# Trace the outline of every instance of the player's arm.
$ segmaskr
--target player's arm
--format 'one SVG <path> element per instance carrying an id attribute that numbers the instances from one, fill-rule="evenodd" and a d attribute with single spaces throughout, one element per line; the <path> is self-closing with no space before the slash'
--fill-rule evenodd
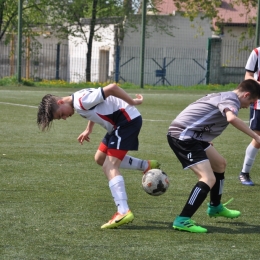
<path id="1" fill-rule="evenodd" d="M 254 76 L 254 72 L 250 71 L 246 71 L 245 76 L 245 80 L 250 79 L 256 80 L 259 84 L 260 82 L 255 79 Z"/>
<path id="2" fill-rule="evenodd" d="M 90 140 L 89 134 L 90 135 L 92 133 L 93 129 L 95 123 L 91 121 L 88 121 L 88 124 L 85 131 L 84 131 L 79 135 L 77 139 L 80 144 L 83 144 L 83 142 L 85 139 L 88 143 Z"/>
<path id="3" fill-rule="evenodd" d="M 234 127 L 243 132 L 249 136 L 256 140 L 256 142 L 260 143 L 260 136 L 259 136 L 253 131 L 249 128 L 247 124 L 246 124 L 231 111 L 228 109 L 225 110 L 227 121 L 234 126 Z"/>
<path id="4" fill-rule="evenodd" d="M 109 85 L 103 88 L 104 93 L 105 97 L 112 96 L 114 96 L 123 100 L 129 104 L 130 105 L 137 105 L 142 104 L 143 100 L 143 96 L 140 94 L 136 94 L 136 98 L 134 99 L 127 94 L 124 90 L 115 84 L 113 83 L 114 84 L 109 84 Z"/>

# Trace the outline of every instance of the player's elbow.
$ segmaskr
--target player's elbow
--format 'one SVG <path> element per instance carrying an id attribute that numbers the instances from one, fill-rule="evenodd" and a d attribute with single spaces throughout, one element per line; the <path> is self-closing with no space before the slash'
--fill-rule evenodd
<path id="1" fill-rule="evenodd" d="M 107 95 L 114 95 L 115 93 L 116 92 L 117 92 L 119 87 L 114 83 L 112 83 L 108 85 L 104 88 L 106 91 Z"/>
<path id="2" fill-rule="evenodd" d="M 237 117 L 232 113 L 228 113 L 226 114 L 227 122 L 232 124 L 233 123 L 237 120 Z"/>
<path id="3" fill-rule="evenodd" d="M 234 121 L 234 119 L 232 118 L 227 118 L 227 122 L 232 124 Z"/>
<path id="4" fill-rule="evenodd" d="M 112 96 L 117 96 L 118 90 L 120 87 L 115 84 L 116 83 L 112 83 L 108 85 L 103 88 L 104 93 L 105 97 Z"/>

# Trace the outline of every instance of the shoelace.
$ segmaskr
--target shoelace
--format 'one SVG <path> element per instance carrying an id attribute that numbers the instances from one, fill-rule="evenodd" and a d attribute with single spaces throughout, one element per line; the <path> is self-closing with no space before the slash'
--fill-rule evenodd
<path id="1" fill-rule="evenodd" d="M 186 226 L 191 225 L 189 226 L 194 226 L 196 223 L 194 220 L 190 219 L 186 220 L 182 223 L 182 224 Z"/>
<path id="2" fill-rule="evenodd" d="M 241 174 L 240 176 L 240 180 L 243 181 L 251 181 L 251 179 L 249 173 L 244 173 L 246 174 Z"/>
<path id="3" fill-rule="evenodd" d="M 222 205 L 225 206 L 227 205 L 235 199 L 233 198 L 231 198 L 231 199 L 227 201 L 227 202 Z"/>
<path id="4" fill-rule="evenodd" d="M 116 212 L 112 217 L 110 221 L 112 221 L 118 214 L 119 216 L 119 212 Z"/>
<path id="5" fill-rule="evenodd" d="M 247 181 L 251 181 L 251 179 L 249 174 L 250 173 L 246 174 L 245 175 Z"/>

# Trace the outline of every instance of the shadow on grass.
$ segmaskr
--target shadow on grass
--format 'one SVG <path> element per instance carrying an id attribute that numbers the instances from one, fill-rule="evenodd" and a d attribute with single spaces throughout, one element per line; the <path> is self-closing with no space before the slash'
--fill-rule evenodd
<path id="1" fill-rule="evenodd" d="M 231 226 L 231 228 L 223 227 L 206 226 L 204 225 L 203 227 L 207 228 L 210 233 L 220 233 L 239 234 L 256 234 L 260 233 L 260 226 L 258 225 L 254 225 L 244 222 L 233 222 L 217 221 L 216 224 L 222 224 L 227 225 L 227 224 Z"/>
<path id="2" fill-rule="evenodd" d="M 203 225 L 203 227 L 207 229 L 209 234 L 210 233 L 214 233 L 233 234 L 256 234 L 260 233 L 260 226 L 258 225 L 253 225 L 248 223 L 242 222 L 231 222 L 219 221 L 215 223 L 218 224 L 222 224 L 227 225 L 227 224 L 231 226 L 230 228 L 226 227 L 213 226 Z M 171 229 L 174 230 L 172 227 L 172 222 L 169 223 L 157 221 L 147 221 L 145 226 L 139 226 L 132 224 L 121 226 L 120 229 L 137 230 L 167 230 Z M 181 231 L 176 231 L 179 232 Z"/>
<path id="3" fill-rule="evenodd" d="M 172 229 L 172 221 L 171 223 L 156 221 L 148 221 L 147 220 L 146 225 L 142 226 L 138 226 L 133 224 L 134 223 L 129 223 L 129 225 L 125 225 L 119 228 L 125 228 L 123 229 L 136 230 L 168 230 L 169 228 Z"/>

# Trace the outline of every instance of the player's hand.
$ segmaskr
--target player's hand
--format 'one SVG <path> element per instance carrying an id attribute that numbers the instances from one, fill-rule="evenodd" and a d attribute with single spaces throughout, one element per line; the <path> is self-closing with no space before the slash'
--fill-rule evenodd
<path id="1" fill-rule="evenodd" d="M 85 139 L 87 142 L 90 142 L 90 138 L 89 136 L 90 132 L 87 130 L 86 130 L 80 134 L 77 139 L 80 144 L 82 145 Z"/>
<path id="2" fill-rule="evenodd" d="M 140 94 L 136 94 L 136 98 L 134 100 L 133 98 L 135 105 L 137 105 L 142 104 L 143 100 L 143 96 Z"/>

